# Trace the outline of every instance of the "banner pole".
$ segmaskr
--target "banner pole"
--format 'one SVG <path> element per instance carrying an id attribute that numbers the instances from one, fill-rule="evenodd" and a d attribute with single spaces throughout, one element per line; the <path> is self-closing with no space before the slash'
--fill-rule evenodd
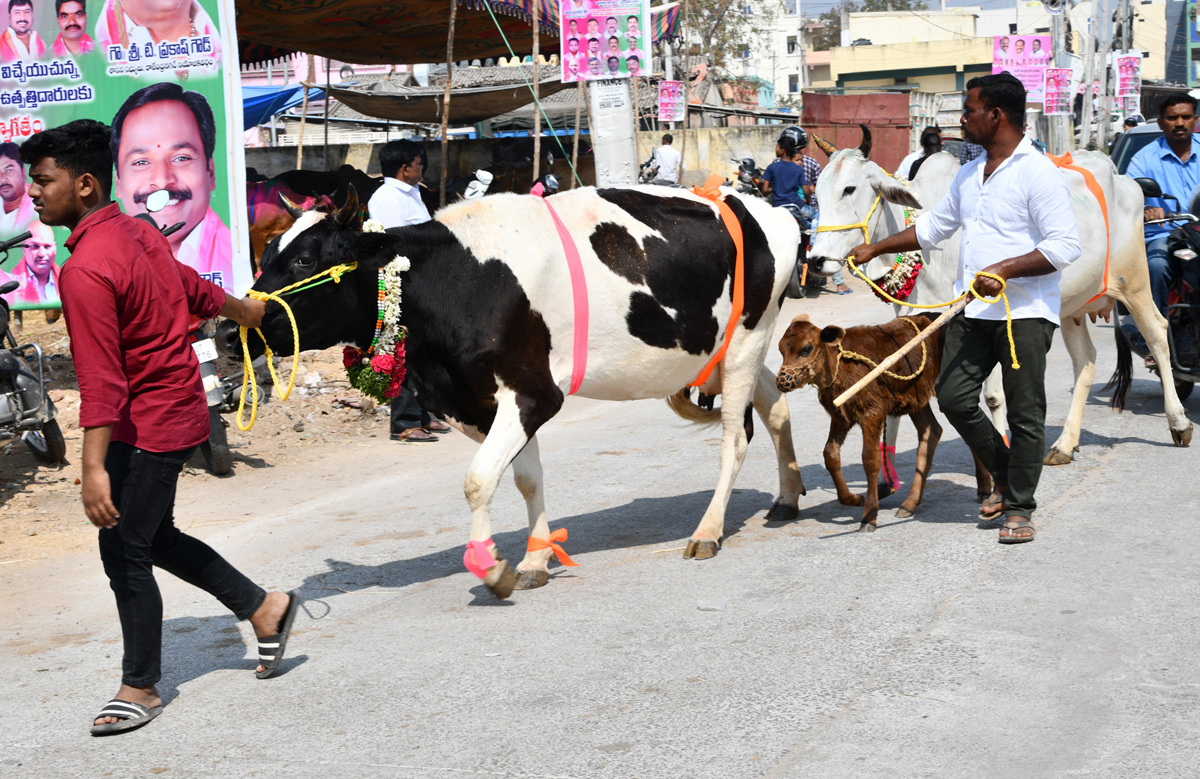
<path id="1" fill-rule="evenodd" d="M 581 111 L 583 100 L 583 96 L 584 82 L 580 80 L 577 84 L 577 97 L 575 114 L 574 133 L 572 155 L 572 167 L 573 171 L 577 171 L 578 157 L 580 138 L 580 127 Z M 571 186 L 571 190 L 576 187 L 580 177 L 577 174 L 572 177 Z"/>
<path id="2" fill-rule="evenodd" d="M 446 53 L 447 71 L 441 121 L 441 168 L 439 190 L 439 202 L 441 207 L 446 206 L 446 191 L 448 160 L 448 122 L 451 98 L 451 89 L 453 70 L 453 46 L 457 4 L 457 0 L 450 0 L 450 10 Z"/>
<path id="3" fill-rule="evenodd" d="M 540 95 L 540 47 L 539 43 L 540 19 L 538 4 L 534 3 L 532 7 L 532 77 L 533 95 L 535 104 L 533 134 L 533 179 L 531 183 L 536 183 L 540 175 L 540 146 L 541 124 Z"/>

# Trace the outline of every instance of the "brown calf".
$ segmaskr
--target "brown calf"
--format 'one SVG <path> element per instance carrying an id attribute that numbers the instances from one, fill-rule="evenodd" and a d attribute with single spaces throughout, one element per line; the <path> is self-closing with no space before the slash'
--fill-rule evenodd
<path id="1" fill-rule="evenodd" d="M 897 517 L 911 517 L 919 504 L 934 452 L 943 432 L 929 405 L 940 366 L 941 334 L 916 347 L 892 367 L 892 374 L 915 377 L 906 380 L 883 374 L 838 409 L 832 401 L 870 371 L 873 367 L 929 326 L 935 317 L 924 315 L 903 316 L 883 325 L 853 327 L 847 330 L 833 325 L 820 329 L 803 314 L 792 322 L 778 344 L 784 358 L 775 383 L 785 393 L 807 384 L 817 385 L 819 401 L 832 418 L 824 455 L 825 465 L 834 481 L 840 504 L 865 507 L 859 531 L 875 531 L 879 506 L 880 439 L 888 416 L 909 415 L 919 434 L 916 471 L 909 494 L 897 512 Z M 847 434 L 857 423 L 863 430 L 863 463 L 868 485 L 865 499 L 851 493 L 842 474 L 840 453 Z M 976 459 L 977 490 L 984 495 L 991 491 L 990 476 Z"/>

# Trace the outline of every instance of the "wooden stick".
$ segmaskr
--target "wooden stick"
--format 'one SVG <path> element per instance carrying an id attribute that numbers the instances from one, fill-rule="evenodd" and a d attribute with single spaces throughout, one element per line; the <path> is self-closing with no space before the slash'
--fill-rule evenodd
<path id="1" fill-rule="evenodd" d="M 444 207 L 446 203 L 446 191 L 448 159 L 448 121 L 450 108 L 453 67 L 453 46 L 456 18 L 457 0 L 449 0 L 450 6 L 446 54 L 447 69 L 441 121 L 441 169 L 439 189 L 439 207 Z"/>
<path id="2" fill-rule="evenodd" d="M 903 346 L 887 358 L 861 379 L 834 399 L 834 407 L 840 407 L 883 373 L 894 365 L 911 350 L 923 342 L 958 313 L 966 307 L 973 297 L 968 295 L 948 309 L 931 324 Z"/>

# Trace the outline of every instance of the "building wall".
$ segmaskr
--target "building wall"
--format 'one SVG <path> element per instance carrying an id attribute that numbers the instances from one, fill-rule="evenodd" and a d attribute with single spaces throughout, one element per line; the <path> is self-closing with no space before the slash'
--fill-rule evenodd
<path id="1" fill-rule="evenodd" d="M 754 157 L 759 167 L 764 168 L 774 160 L 776 141 L 782 129 L 780 125 L 711 128 L 687 130 L 686 143 L 679 132 L 675 133 L 674 147 L 683 153 L 685 172 L 681 183 L 689 186 L 701 184 L 711 175 L 715 174 L 736 180 L 737 164 L 731 160 L 747 157 Z M 648 151 L 658 146 L 661 140 L 662 132 L 638 132 L 638 145 L 643 159 L 648 156 Z"/>
<path id="2" fill-rule="evenodd" d="M 941 92 L 964 88 L 958 82 L 968 70 L 982 72 L 984 65 L 990 73 L 992 57 L 992 44 L 990 39 L 976 38 L 961 38 L 951 40 L 848 47 L 840 47 L 832 50 L 831 77 L 840 85 L 872 86 L 891 85 L 898 79 L 906 79 L 909 84 L 919 84 L 920 91 Z"/>

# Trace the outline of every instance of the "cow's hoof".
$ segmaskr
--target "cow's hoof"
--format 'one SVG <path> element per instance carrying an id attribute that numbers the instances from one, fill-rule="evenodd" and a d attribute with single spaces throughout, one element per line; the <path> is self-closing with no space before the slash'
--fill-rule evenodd
<path id="1" fill-rule="evenodd" d="M 510 597 L 517 583 L 517 572 L 513 567 L 508 565 L 506 561 L 500 560 L 497 564 L 502 567 L 494 583 L 489 583 L 485 578 L 485 584 L 491 593 L 500 600 L 504 600 Z"/>
<path id="2" fill-rule="evenodd" d="M 1073 458 L 1070 453 L 1065 453 L 1055 450 L 1051 450 L 1044 459 L 1044 464 L 1052 466 L 1071 464 Z"/>
<path id="3" fill-rule="evenodd" d="M 515 587 L 516 590 L 530 590 L 542 587 L 548 583 L 549 577 L 548 572 L 543 570 L 519 571 Z"/>
<path id="4" fill-rule="evenodd" d="M 863 533 L 872 533 L 876 531 L 877 527 L 875 523 L 863 522 L 861 524 L 858 532 Z"/>
<path id="5" fill-rule="evenodd" d="M 766 516 L 766 521 L 790 521 L 796 519 L 799 514 L 799 510 L 797 506 L 792 506 L 777 500 L 768 512 Z"/>
<path id="6" fill-rule="evenodd" d="M 910 518 L 914 516 L 914 510 L 905 508 L 903 506 L 897 509 L 895 516 L 902 519 Z"/>
<path id="7" fill-rule="evenodd" d="M 1176 446 L 1183 447 L 1188 447 L 1191 441 L 1193 430 L 1193 425 L 1189 422 L 1188 427 L 1182 432 L 1171 430 L 1172 438 Z"/>
<path id="8" fill-rule="evenodd" d="M 715 557 L 720 547 L 718 542 L 706 540 L 700 541 L 690 540 L 685 548 L 684 555 L 684 559 L 696 559 L 701 560 Z"/>

